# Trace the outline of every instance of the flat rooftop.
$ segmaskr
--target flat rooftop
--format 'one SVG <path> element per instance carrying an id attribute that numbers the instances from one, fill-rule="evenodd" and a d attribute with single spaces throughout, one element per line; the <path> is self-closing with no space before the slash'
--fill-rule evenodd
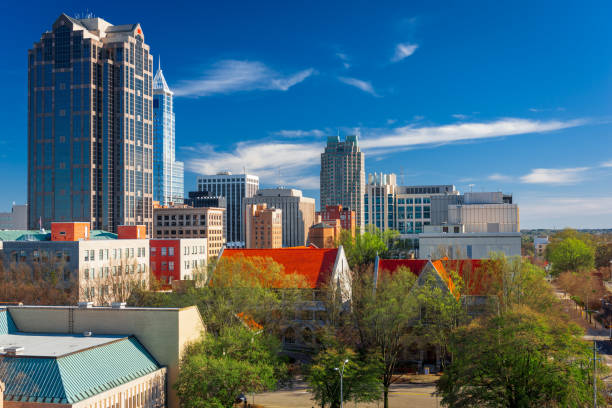
<path id="1" fill-rule="evenodd" d="M 115 342 L 122 339 L 125 339 L 129 336 L 117 335 L 99 335 L 85 336 L 82 334 L 52 334 L 26 333 L 18 332 L 16 333 L 6 334 L 0 335 L 0 355 L 6 354 L 6 349 L 10 347 L 23 347 L 23 351 L 19 352 L 16 356 L 31 357 L 44 357 L 48 358 L 59 357 Z"/>

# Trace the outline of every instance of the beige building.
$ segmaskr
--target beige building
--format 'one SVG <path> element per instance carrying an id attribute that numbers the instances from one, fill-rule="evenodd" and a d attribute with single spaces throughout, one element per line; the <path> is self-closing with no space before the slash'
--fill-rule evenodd
<path id="1" fill-rule="evenodd" d="M 186 205 L 178 205 L 170 207 L 158 207 L 153 209 L 154 215 L 154 238 L 207 238 L 208 252 L 208 259 L 214 258 L 218 256 L 225 243 L 224 235 L 224 217 L 225 209 L 221 208 L 205 207 L 194 208 Z"/>
<path id="2" fill-rule="evenodd" d="M 267 208 L 267 204 L 247 204 L 245 214 L 246 248 L 282 248 L 283 227 L 282 220 L 282 210 L 274 208 Z"/>
<path id="3" fill-rule="evenodd" d="M 252 197 L 243 199 L 246 210 L 246 205 L 259 204 L 267 204 L 268 208 L 274 208 L 282 210 L 282 229 L 283 235 L 282 246 L 287 247 L 304 246 L 307 239 L 309 227 L 315 223 L 315 199 L 302 196 L 302 191 L 296 189 L 278 188 L 275 189 L 261 189 Z"/>
<path id="4" fill-rule="evenodd" d="M 340 238 L 341 225 L 338 219 L 331 221 L 318 223 L 310 227 L 309 232 L 307 245 L 313 245 L 319 248 L 334 248 L 337 242 Z"/>
<path id="5" fill-rule="evenodd" d="M 348 135 L 343 143 L 338 137 L 328 137 L 325 150 L 321 155 L 320 188 L 320 208 L 324 210 L 328 206 L 340 205 L 345 208 L 355 211 L 356 217 L 356 228 L 363 229 L 365 225 L 364 214 L 365 174 L 365 158 L 359 147 L 358 140 L 358 135 Z"/>
<path id="6" fill-rule="evenodd" d="M 41 396 L 23 394 L 7 395 L 8 391 L 16 388 L 8 386 L 5 392 L 5 405 L 12 408 L 53 406 L 93 408 L 98 407 L 135 408 L 162 407 L 179 408 L 179 401 L 173 386 L 177 379 L 179 362 L 187 344 L 199 339 L 205 329 L 196 306 L 185 308 L 153 308 L 93 307 L 85 303 L 77 307 L 53 306 L 12 306 L 5 308 L 4 315 L 0 312 L 6 334 L 0 336 L 0 345 L 23 344 L 23 349 L 15 351 L 16 357 L 5 356 L 2 360 L 5 364 L 8 358 L 37 359 L 40 367 L 41 359 L 47 358 L 50 364 L 66 364 L 59 375 L 72 375 L 72 386 L 77 386 L 79 393 L 73 392 L 62 401 L 62 388 L 65 383 L 52 370 L 53 377 L 38 379 L 46 384 L 45 392 L 51 393 L 39 402 L 26 402 Z M 114 384 L 101 380 L 114 374 Z M 10 376 L 2 382 L 14 380 L 15 376 Z M 43 389 L 35 384 L 32 389 Z M 37 381 L 33 376 L 29 381 Z"/>
<path id="7" fill-rule="evenodd" d="M 89 223 L 52 223 L 52 233 L 48 234 L 32 231 L 0 231 L 0 240 L 2 244 L 2 260 L 6 266 L 26 265 L 34 271 L 44 272 L 51 267 L 60 266 L 64 273 L 58 277 L 59 283 L 67 290 L 76 290 L 77 301 L 91 301 L 98 305 L 108 305 L 113 302 L 126 300 L 134 288 L 149 289 L 149 240 L 144 238 L 144 226 L 119 226 L 119 235 L 97 230 L 78 230 L 81 225 L 88 229 Z M 131 238 L 139 235 L 138 230 L 142 238 Z"/>

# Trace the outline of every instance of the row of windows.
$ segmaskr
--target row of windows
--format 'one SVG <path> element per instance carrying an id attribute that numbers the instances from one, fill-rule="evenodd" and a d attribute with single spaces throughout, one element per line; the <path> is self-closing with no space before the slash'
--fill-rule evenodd
<path id="1" fill-rule="evenodd" d="M 98 260 L 121 259 L 122 257 L 129 258 L 134 258 L 135 248 L 116 248 L 112 249 L 98 249 Z M 96 250 L 84 250 L 84 261 L 96 261 Z M 136 257 L 146 257 L 146 247 L 137 247 L 136 250 Z"/>
<path id="2" fill-rule="evenodd" d="M 120 276 L 124 274 L 128 275 L 129 274 L 142 273 L 146 273 L 146 265 L 142 264 L 133 264 L 135 265 L 113 266 L 106 266 L 97 268 L 93 267 L 89 268 L 85 268 L 83 271 L 83 277 L 85 280 L 101 278 L 106 278 L 110 275 L 115 276 Z"/>

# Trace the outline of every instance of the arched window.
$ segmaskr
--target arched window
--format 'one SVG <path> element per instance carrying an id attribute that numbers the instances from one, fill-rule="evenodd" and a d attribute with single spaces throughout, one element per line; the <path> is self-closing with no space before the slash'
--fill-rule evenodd
<path id="1" fill-rule="evenodd" d="M 283 342 L 286 344 L 294 344 L 296 341 L 296 337 L 294 329 L 292 327 L 288 327 L 285 331 L 283 338 Z"/>

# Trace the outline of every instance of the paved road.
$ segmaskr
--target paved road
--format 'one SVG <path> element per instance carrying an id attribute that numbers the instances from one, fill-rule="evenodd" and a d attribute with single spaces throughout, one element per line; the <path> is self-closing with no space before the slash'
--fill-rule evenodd
<path id="1" fill-rule="evenodd" d="M 435 386 L 431 384 L 399 384 L 391 387 L 389 401 L 391 407 L 432 408 L 440 408 L 439 398 L 432 395 L 435 391 Z M 254 402 L 269 408 L 306 408 L 317 407 L 305 385 L 298 385 L 293 389 L 255 395 Z M 382 401 L 379 403 L 363 404 L 345 403 L 345 408 L 375 408 L 382 407 Z M 249 403 L 252 402 L 251 396 L 249 396 Z"/>

